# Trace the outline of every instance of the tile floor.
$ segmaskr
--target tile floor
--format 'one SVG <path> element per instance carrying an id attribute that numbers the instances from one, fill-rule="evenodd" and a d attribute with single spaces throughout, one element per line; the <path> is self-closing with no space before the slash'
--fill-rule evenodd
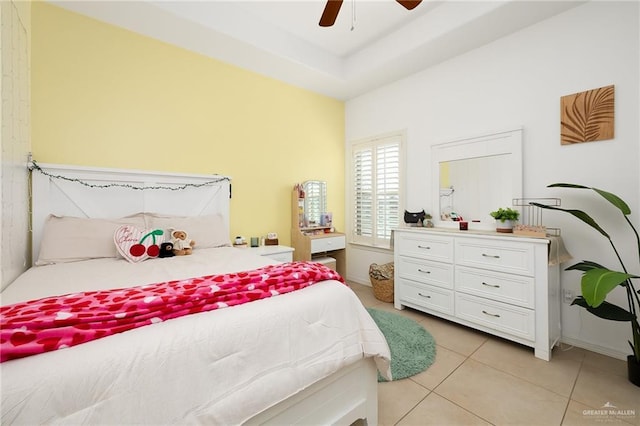
<path id="1" fill-rule="evenodd" d="M 552 360 L 548 362 L 535 358 L 532 349 L 410 309 L 396 311 L 392 304 L 375 299 L 371 287 L 352 283 L 351 286 L 365 306 L 401 313 L 419 322 L 431 333 L 437 344 L 436 360 L 426 371 L 410 378 L 379 384 L 379 425 L 417 425 L 601 425 L 605 424 L 640 425 L 640 388 L 627 381 L 626 362 L 563 344 L 554 349 Z"/>

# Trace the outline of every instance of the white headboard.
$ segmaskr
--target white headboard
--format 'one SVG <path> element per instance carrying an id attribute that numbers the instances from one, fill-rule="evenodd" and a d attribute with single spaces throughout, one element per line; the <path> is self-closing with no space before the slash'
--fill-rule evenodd
<path id="1" fill-rule="evenodd" d="M 178 216 L 197 216 L 218 213 L 224 217 L 226 226 L 229 227 L 229 213 L 231 190 L 230 178 L 226 176 L 170 173 L 124 169 L 96 168 L 67 165 L 33 163 L 32 175 L 32 258 L 34 262 L 38 257 L 42 233 L 45 221 L 49 215 L 68 216 L 92 218 L 118 218 L 141 212 L 155 213 Z"/>

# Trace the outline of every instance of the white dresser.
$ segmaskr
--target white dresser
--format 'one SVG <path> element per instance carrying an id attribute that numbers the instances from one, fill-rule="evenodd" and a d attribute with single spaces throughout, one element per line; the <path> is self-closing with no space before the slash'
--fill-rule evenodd
<path id="1" fill-rule="evenodd" d="M 399 310 L 406 306 L 535 348 L 535 357 L 549 361 L 552 349 L 560 337 L 559 266 L 549 266 L 548 257 L 549 240 L 542 238 L 528 238 L 487 231 L 460 231 L 451 229 L 403 228 L 394 231 L 395 293 L 394 305 Z"/>

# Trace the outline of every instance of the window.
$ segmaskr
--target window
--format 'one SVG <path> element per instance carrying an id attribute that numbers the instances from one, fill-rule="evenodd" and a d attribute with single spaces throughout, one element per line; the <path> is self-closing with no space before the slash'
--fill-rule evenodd
<path id="1" fill-rule="evenodd" d="M 350 185 L 351 235 L 352 242 L 378 247 L 389 247 L 391 230 L 399 226 L 402 201 L 401 197 L 403 137 L 400 133 L 353 143 L 352 145 Z"/>

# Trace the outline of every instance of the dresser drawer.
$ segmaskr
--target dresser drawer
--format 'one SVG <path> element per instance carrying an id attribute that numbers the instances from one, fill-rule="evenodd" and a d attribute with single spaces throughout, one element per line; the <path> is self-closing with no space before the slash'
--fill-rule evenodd
<path id="1" fill-rule="evenodd" d="M 454 250 L 453 238 L 428 234 L 422 235 L 415 233 L 406 233 L 398 236 L 394 244 L 399 255 L 439 261 L 449 263 L 453 262 L 453 248 Z"/>
<path id="2" fill-rule="evenodd" d="M 495 241 L 483 239 L 465 238 L 458 238 L 455 243 L 456 259 L 456 264 L 460 265 L 487 269 L 530 276 L 534 276 L 534 268 L 535 256 L 532 244 L 513 242 L 515 241 Z"/>
<path id="3" fill-rule="evenodd" d="M 454 315 L 454 291 L 438 287 L 422 284 L 412 282 L 404 279 L 396 280 L 395 287 L 395 291 L 399 291 L 399 299 L 404 302 L 419 306 L 431 310 L 451 315 Z"/>
<path id="4" fill-rule="evenodd" d="M 311 253 L 318 253 L 341 249 L 345 248 L 346 244 L 345 235 L 339 235 L 341 236 L 336 236 L 316 238 L 311 239 Z"/>
<path id="5" fill-rule="evenodd" d="M 530 277 L 496 272 L 459 266 L 455 268 L 455 290 L 459 291 L 528 308 L 534 308 L 535 292 L 534 279 Z"/>
<path id="6" fill-rule="evenodd" d="M 483 326 L 503 332 L 532 341 L 535 341 L 535 314 L 533 310 L 513 306 L 461 293 L 456 293 L 455 302 L 457 317 Z"/>
<path id="7" fill-rule="evenodd" d="M 395 267 L 399 277 L 408 279 L 445 288 L 453 289 L 453 265 L 450 264 L 406 257 L 399 257 L 398 263 Z"/>

